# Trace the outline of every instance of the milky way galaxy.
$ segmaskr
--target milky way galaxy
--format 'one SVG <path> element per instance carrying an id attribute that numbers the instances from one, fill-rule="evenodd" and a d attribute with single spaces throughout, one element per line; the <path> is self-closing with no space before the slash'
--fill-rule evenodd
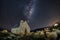
<path id="1" fill-rule="evenodd" d="M 24 12 L 24 14 L 28 20 L 30 19 L 32 15 L 34 10 L 34 6 L 35 0 L 31 0 L 28 4 L 29 5 L 26 5 Z"/>

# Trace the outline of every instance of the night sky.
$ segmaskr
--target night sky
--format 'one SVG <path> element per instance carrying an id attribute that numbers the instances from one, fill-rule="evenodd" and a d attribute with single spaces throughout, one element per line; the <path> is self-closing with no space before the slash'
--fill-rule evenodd
<path id="1" fill-rule="evenodd" d="M 22 17 L 25 18 L 26 18 L 26 19 L 30 21 L 28 22 L 30 26 L 31 30 L 32 30 L 44 27 L 52 25 L 56 22 L 59 22 L 60 20 L 60 1 L 58 0 L 33 0 L 33 5 L 32 3 L 33 8 L 32 6 L 33 10 L 33 11 L 30 18 L 28 19 L 25 17 L 27 16 L 24 16 L 24 11 L 26 7 L 26 5 L 28 5 L 31 0 L 0 0 L 0 27 L 4 29 L 9 29 L 13 27 L 18 27 L 21 19 Z M 29 16 L 28 15 L 28 17 L 29 17 Z"/>

